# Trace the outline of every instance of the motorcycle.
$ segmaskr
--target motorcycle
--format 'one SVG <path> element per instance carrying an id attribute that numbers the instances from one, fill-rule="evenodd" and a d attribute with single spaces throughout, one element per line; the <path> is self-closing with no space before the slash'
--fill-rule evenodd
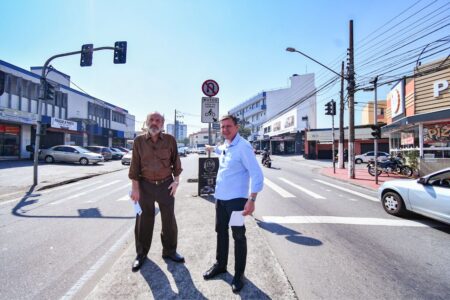
<path id="1" fill-rule="evenodd" d="M 262 159 L 261 161 L 262 165 L 268 168 L 271 168 L 271 165 L 272 161 L 268 153 L 269 152 L 263 152 L 262 155 Z"/>
<path id="2" fill-rule="evenodd" d="M 377 162 L 377 174 L 379 175 L 383 172 L 384 172 L 389 175 L 390 174 L 398 174 L 410 177 L 413 175 L 413 171 L 411 167 L 408 166 L 403 164 L 402 160 L 398 157 L 391 157 L 387 160 L 382 162 Z M 372 160 L 367 164 L 368 172 L 370 175 L 375 176 L 375 162 L 376 161 Z"/>

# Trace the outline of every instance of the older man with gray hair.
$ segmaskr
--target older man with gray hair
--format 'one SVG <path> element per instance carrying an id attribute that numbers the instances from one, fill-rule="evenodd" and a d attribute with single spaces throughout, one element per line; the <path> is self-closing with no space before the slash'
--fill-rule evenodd
<path id="1" fill-rule="evenodd" d="M 178 262 L 184 262 L 184 257 L 177 253 L 177 225 L 174 213 L 175 194 L 179 183 L 179 176 L 182 171 L 180 158 L 178 154 L 177 143 L 174 137 L 163 133 L 164 117 L 158 111 L 148 114 L 146 122 L 148 132 L 137 137 L 134 142 L 129 173 L 129 177 L 132 181 L 131 198 L 134 202 L 138 202 L 142 209 L 142 213 L 136 215 L 135 234 L 136 251 L 137 255 L 132 266 L 132 271 L 136 272 L 141 268 L 150 249 L 153 232 L 155 216 L 155 202 L 158 203 L 161 216 L 162 226 L 161 239 L 163 247 L 162 257 Z"/>

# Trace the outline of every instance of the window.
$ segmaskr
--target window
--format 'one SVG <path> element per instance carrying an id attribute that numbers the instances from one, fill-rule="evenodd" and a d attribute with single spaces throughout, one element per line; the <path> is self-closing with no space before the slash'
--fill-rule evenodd
<path id="1" fill-rule="evenodd" d="M 122 114 L 118 112 L 114 111 L 112 113 L 112 121 L 120 123 L 125 124 L 125 115 Z"/>

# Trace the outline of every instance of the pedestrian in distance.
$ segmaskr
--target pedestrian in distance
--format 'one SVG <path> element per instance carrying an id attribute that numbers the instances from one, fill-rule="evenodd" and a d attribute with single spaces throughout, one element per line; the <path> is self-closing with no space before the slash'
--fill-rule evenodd
<path id="1" fill-rule="evenodd" d="M 221 132 L 225 140 L 224 144 L 217 147 L 207 146 L 208 151 L 214 151 L 219 157 L 219 168 L 216 181 L 215 194 L 216 223 L 215 228 L 217 235 L 216 261 L 212 267 L 202 275 L 207 280 L 227 271 L 228 254 L 229 244 L 229 223 L 233 211 L 241 211 L 244 216 L 250 215 L 254 212 L 257 193 L 261 191 L 263 187 L 263 174 L 254 154 L 253 149 L 249 142 L 241 137 L 238 132 L 239 127 L 237 118 L 231 115 L 227 115 L 220 118 L 221 128 Z M 247 252 L 247 245 L 245 224 L 241 226 L 231 226 L 235 247 L 235 256 L 234 275 L 231 286 L 234 293 L 238 292 L 243 288 L 244 282 L 244 273 L 246 264 Z"/>
<path id="2" fill-rule="evenodd" d="M 129 176 L 132 182 L 131 197 L 132 201 L 139 203 L 143 213 L 136 215 L 135 231 L 136 257 L 132 265 L 132 272 L 138 271 L 144 263 L 151 246 L 155 217 L 155 202 L 158 203 L 161 216 L 162 226 L 161 239 L 163 248 L 162 257 L 180 263 L 184 262 L 184 257 L 177 253 L 177 240 L 178 230 L 174 212 L 175 196 L 179 183 L 179 176 L 182 171 L 180 159 L 178 153 L 176 140 L 173 136 L 163 133 L 164 117 L 158 112 L 149 113 L 146 120 L 147 132 L 134 140 Z"/>

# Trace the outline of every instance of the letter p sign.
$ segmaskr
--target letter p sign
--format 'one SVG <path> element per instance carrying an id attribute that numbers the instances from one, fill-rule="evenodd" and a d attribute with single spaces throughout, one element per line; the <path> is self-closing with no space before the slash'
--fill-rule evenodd
<path id="1" fill-rule="evenodd" d="M 439 80 L 434 82 L 433 90 L 434 92 L 434 96 L 435 98 L 439 97 L 440 93 L 441 92 L 448 88 L 449 84 L 447 80 Z"/>

